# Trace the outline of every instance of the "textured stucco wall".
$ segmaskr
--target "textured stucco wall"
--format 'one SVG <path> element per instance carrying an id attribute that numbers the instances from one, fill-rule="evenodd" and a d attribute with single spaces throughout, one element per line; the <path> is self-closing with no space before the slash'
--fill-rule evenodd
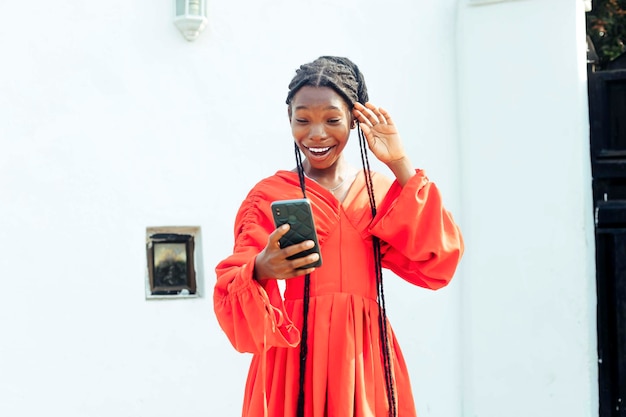
<path id="1" fill-rule="evenodd" d="M 236 353 L 218 327 L 212 309 L 213 266 L 231 251 L 234 212 L 252 184 L 262 177 L 294 165 L 284 100 L 288 83 L 298 65 L 324 54 L 347 55 L 362 67 L 374 102 L 387 107 L 400 127 L 414 164 L 426 169 L 443 190 L 450 209 L 460 212 L 455 89 L 455 1 L 449 0 L 416 5 L 408 1 L 317 1 L 281 1 L 209 2 L 209 25 L 196 42 L 188 43 L 174 26 L 172 1 L 0 2 L 0 194 L 0 268 L 3 289 L 0 293 L 0 415 L 13 417 L 63 413 L 66 417 L 145 416 L 238 416 L 249 357 Z M 408 360 L 421 416 L 457 416 L 460 412 L 459 280 L 436 294 L 388 277 L 388 311 Z M 145 227 L 169 225 L 202 227 L 200 270 L 205 297 L 193 300 L 151 301 L 144 300 Z"/>
<path id="2" fill-rule="evenodd" d="M 173 2 L 111 0 L 98 3 L 66 0 L 62 2 L 1 2 L 0 7 L 0 269 L 0 416 L 62 414 L 69 417 L 142 416 L 238 416 L 249 356 L 236 353 L 218 327 L 212 309 L 213 266 L 231 251 L 234 213 L 249 188 L 261 177 L 294 165 L 284 100 L 288 82 L 299 64 L 324 54 L 346 55 L 362 66 L 373 102 L 388 108 L 400 128 L 411 160 L 437 182 L 466 237 L 467 251 L 453 284 L 437 293 L 419 289 L 386 274 L 388 313 L 410 367 L 419 415 L 425 417 L 597 416 L 593 248 L 585 86 L 583 0 L 509 1 L 473 6 L 469 0 L 428 2 L 354 0 L 209 2 L 209 26 L 195 43 L 186 42 L 173 25 Z M 166 225 L 186 225 L 202 227 L 199 269 L 204 297 L 192 300 L 145 301 L 145 228 Z M 358 164 L 358 150 L 348 148 Z"/>
<path id="3" fill-rule="evenodd" d="M 463 362 L 463 415 L 484 417 L 559 416 L 597 416 L 597 361 L 595 323 L 595 273 L 586 86 L 584 1 L 553 0 L 548 2 L 532 1 L 512 1 L 474 6 L 466 2 L 459 2 L 458 48 L 459 118 L 462 204 L 468 251 L 463 268 L 462 294 Z"/>

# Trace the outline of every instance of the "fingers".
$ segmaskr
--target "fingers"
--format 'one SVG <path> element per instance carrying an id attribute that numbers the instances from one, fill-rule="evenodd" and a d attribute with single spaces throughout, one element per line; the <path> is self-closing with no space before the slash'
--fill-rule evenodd
<path id="1" fill-rule="evenodd" d="M 290 228 L 290 224 L 286 223 L 282 225 L 281 225 L 270 234 L 268 240 L 268 246 L 280 249 L 280 244 L 279 242 L 282 237 L 287 233 Z"/>
<path id="2" fill-rule="evenodd" d="M 379 124 L 394 125 L 390 115 L 385 109 L 377 107 L 371 103 L 365 103 L 365 105 L 357 102 L 354 106 L 354 110 L 353 114 L 359 121 L 369 127 L 372 127 Z"/>
<path id="3" fill-rule="evenodd" d="M 310 273 L 315 270 L 315 267 L 307 268 L 302 268 L 317 261 L 320 257 L 318 253 L 313 253 L 299 258 L 287 259 L 304 251 L 309 250 L 315 246 L 313 241 L 309 240 L 281 248 L 280 245 L 280 239 L 287 233 L 290 228 L 290 224 L 284 224 L 273 231 L 268 238 L 268 245 L 257 258 L 255 265 L 259 277 L 264 278 L 285 279 L 292 278 Z"/>
<path id="4" fill-rule="evenodd" d="M 312 273 L 317 268 L 313 267 L 311 268 L 298 268 L 297 271 L 297 275 L 295 276 L 300 276 Z"/>
<path id="5" fill-rule="evenodd" d="M 315 245 L 314 241 L 308 240 L 282 248 L 280 248 L 280 238 L 286 234 L 290 227 L 288 223 L 282 225 L 270 234 L 270 243 L 272 246 L 275 242 L 276 248 L 282 249 L 282 254 L 285 259 L 302 252 L 310 249 L 314 247 Z M 316 261 L 320 258 L 318 254 L 314 254 L 316 257 L 308 262 L 295 262 L 299 265 L 294 266 L 294 268 L 300 267 L 309 263 Z"/>
<path id="6" fill-rule="evenodd" d="M 312 249 L 315 245 L 312 240 L 308 240 L 303 242 L 289 246 L 284 248 L 283 253 L 285 257 L 289 261 L 289 265 L 291 268 L 299 270 L 298 275 L 302 275 L 301 268 L 318 260 L 319 260 L 319 253 L 312 253 L 304 256 L 289 260 L 288 258 L 291 258 L 292 256 L 300 254 L 302 252 Z"/>
<path id="7" fill-rule="evenodd" d="M 289 246 L 285 247 L 283 251 L 285 258 L 295 255 L 306 250 L 310 249 L 314 247 L 314 243 L 312 240 L 309 240 Z"/>
<path id="8" fill-rule="evenodd" d="M 394 123 L 392 120 L 391 116 L 389 114 L 385 109 L 381 108 L 379 108 L 379 110 L 381 114 L 384 118 L 385 119 L 385 123 L 389 125 L 393 125 Z"/>
<path id="9" fill-rule="evenodd" d="M 317 268 L 313 267 L 306 268 L 306 266 L 314 263 L 319 260 L 319 254 L 314 253 L 293 261 L 292 262 L 294 273 L 293 277 L 298 276 L 304 275 L 312 272 Z"/>

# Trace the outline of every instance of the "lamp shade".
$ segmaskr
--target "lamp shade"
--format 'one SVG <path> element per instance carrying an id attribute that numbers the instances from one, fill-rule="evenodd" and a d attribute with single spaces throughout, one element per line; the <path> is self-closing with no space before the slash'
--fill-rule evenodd
<path id="1" fill-rule="evenodd" d="M 175 16 L 174 23 L 186 39 L 190 41 L 196 40 L 202 30 L 206 27 L 208 20 L 206 16 L 206 0 L 175 0 Z"/>

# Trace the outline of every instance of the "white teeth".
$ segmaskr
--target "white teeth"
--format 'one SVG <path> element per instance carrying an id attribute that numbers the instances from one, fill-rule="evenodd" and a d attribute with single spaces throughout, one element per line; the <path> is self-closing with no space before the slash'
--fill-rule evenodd
<path id="1" fill-rule="evenodd" d="M 331 148 L 329 147 L 325 147 L 323 148 L 308 148 L 309 150 L 310 151 L 314 153 L 323 153 L 329 150 Z"/>

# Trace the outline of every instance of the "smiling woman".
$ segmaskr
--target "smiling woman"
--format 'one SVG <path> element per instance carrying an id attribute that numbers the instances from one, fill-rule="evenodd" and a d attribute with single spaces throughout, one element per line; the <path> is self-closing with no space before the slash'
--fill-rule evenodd
<path id="1" fill-rule="evenodd" d="M 369 103 L 364 78 L 357 66 L 345 57 L 322 57 L 300 67 L 289 86 L 287 109 L 295 147 L 296 167 L 290 171 L 282 170 L 256 184 L 241 205 L 236 218 L 234 253 L 216 266 L 217 280 L 214 293 L 214 309 L 221 327 L 237 351 L 254 353 L 244 394 L 243 416 L 325 417 L 334 416 L 368 417 L 373 416 L 414 417 L 416 413 L 407 368 L 397 341 L 386 317 L 382 269 L 387 268 L 414 285 L 436 290 L 448 284 L 463 253 L 463 240 L 451 214 L 444 208 L 439 191 L 422 170 L 414 169 L 405 153 L 396 127 L 387 111 Z M 290 227 L 274 227 L 270 205 L 276 200 L 307 198 L 311 205 L 323 264 L 319 267 L 307 267 L 320 258 L 317 253 L 294 257 L 314 246 L 311 240 L 281 248 L 280 241 Z M 350 165 L 342 153 L 354 128 L 358 128 L 362 169 Z M 395 176 L 393 180 L 370 170 L 368 152 L 387 165 Z M 285 280 L 284 296 L 276 280 Z"/>
<path id="2" fill-rule="evenodd" d="M 356 169 L 347 165 L 342 157 L 342 152 L 347 144 L 351 128 L 355 127 L 355 121 L 347 104 L 343 98 L 331 88 L 325 86 L 320 88 L 307 86 L 302 88 L 294 98 L 292 104 L 287 108 L 292 131 L 295 142 L 306 158 L 304 174 L 337 195 L 344 197 L 352 182 L 346 182 L 348 178 L 355 179 Z"/>

